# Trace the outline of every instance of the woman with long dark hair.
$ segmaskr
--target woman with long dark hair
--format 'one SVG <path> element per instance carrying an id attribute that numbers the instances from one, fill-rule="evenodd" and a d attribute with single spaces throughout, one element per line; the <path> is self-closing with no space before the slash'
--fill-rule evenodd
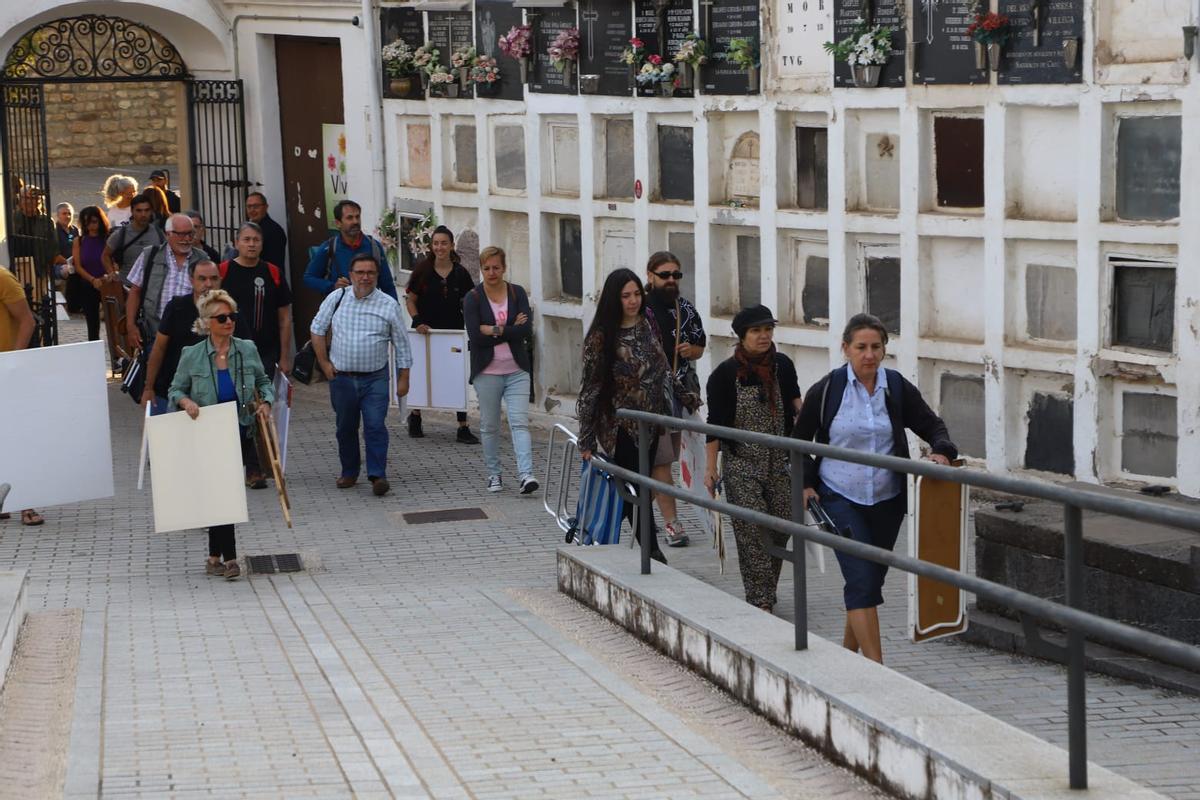
<path id="1" fill-rule="evenodd" d="M 454 235 L 446 226 L 440 225 L 432 232 L 429 252 L 417 262 L 405 290 L 405 304 L 412 321 L 412 327 L 422 334 L 427 334 L 431 330 L 465 330 L 463 301 L 475 286 L 470 274 L 463 266 L 454 248 Z M 465 411 L 457 413 L 458 425 L 457 442 L 467 444 L 478 444 L 480 440 L 470 432 Z M 424 436 L 420 411 L 412 410 L 408 418 L 409 437 L 420 438 Z"/>
<path id="2" fill-rule="evenodd" d="M 95 205 L 84 207 L 79 214 L 80 235 L 74 238 L 72 245 L 72 261 L 76 274 L 79 278 L 78 297 L 85 317 L 89 341 L 97 341 L 100 337 L 100 291 L 106 281 L 110 280 L 102 258 L 110 228 L 107 217 L 102 209 Z"/>
<path id="3" fill-rule="evenodd" d="M 578 444 L 582 457 L 589 461 L 594 453 L 600 452 L 619 466 L 636 471 L 638 467 L 637 423 L 616 417 L 616 409 L 626 408 L 664 415 L 671 415 L 670 390 L 691 411 L 700 407 L 700 396 L 685 389 L 674 374 L 662 348 L 661 337 L 645 314 L 643 283 L 632 270 L 622 268 L 611 273 L 605 282 L 583 348 L 583 379 L 577 407 L 580 429 Z M 653 538 L 652 558 L 667 563 L 657 542 L 657 528 L 652 515 L 648 521 L 639 518 L 634 534 L 638 542 L 644 530 Z M 652 426 L 651 463 L 663 428 Z M 632 520 L 633 506 L 626 504 L 626 517 Z"/>

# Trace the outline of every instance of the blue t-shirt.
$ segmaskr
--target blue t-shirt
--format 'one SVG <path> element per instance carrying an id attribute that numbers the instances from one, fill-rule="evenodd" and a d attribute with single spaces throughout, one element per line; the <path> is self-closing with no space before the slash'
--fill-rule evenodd
<path id="1" fill-rule="evenodd" d="M 227 402 L 236 401 L 237 397 L 236 388 L 230 373 L 228 369 L 218 370 L 217 377 L 218 401 L 222 403 Z"/>

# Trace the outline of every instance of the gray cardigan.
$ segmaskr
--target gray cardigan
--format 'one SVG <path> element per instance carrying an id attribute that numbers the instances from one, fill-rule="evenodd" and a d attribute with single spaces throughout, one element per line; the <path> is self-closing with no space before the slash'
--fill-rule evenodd
<path id="1" fill-rule="evenodd" d="M 522 370 L 532 374 L 532 357 L 530 344 L 532 335 L 532 312 L 526 292 L 520 285 L 508 283 L 508 320 L 514 320 L 520 313 L 525 313 L 529 319 L 521 325 L 510 323 L 505 325 L 502 336 L 496 338 L 483 334 L 480 329 L 481 325 L 495 325 L 495 317 L 481 282 L 464 299 L 464 317 L 470 352 L 470 381 L 490 364 L 494 356 L 495 344 L 503 342 L 509 344 L 515 361 Z"/>

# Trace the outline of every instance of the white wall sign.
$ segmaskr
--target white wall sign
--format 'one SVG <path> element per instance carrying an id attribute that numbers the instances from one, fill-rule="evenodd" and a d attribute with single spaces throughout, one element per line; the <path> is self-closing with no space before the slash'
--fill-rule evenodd
<path id="1" fill-rule="evenodd" d="M 231 402 L 201 408 L 195 421 L 182 411 L 151 417 L 146 423 L 150 450 L 152 494 L 156 533 L 249 521 L 238 425 L 237 403 Z"/>
<path id="2" fill-rule="evenodd" d="M 99 341 L 0 353 L 0 477 L 0 483 L 11 483 L 11 492 L 4 505 L 7 510 L 44 507 L 110 497 L 114 494 L 113 471 L 104 344 Z"/>
<path id="3" fill-rule="evenodd" d="M 324 180 L 324 198 L 326 222 L 329 229 L 335 229 L 334 207 L 339 200 L 348 199 L 349 192 L 345 126 L 341 124 L 327 124 L 322 124 L 322 172 Z"/>
<path id="4" fill-rule="evenodd" d="M 830 56 L 824 52 L 823 44 L 834 37 L 831 19 L 833 0 L 777 0 L 778 48 L 776 58 L 777 75 L 782 78 L 797 78 L 828 75 L 831 63 Z"/>
<path id="5" fill-rule="evenodd" d="M 413 358 L 406 404 L 409 409 L 421 409 L 467 411 L 469 363 L 466 331 L 450 330 L 432 330 L 427 336 L 414 331 L 408 332 Z"/>

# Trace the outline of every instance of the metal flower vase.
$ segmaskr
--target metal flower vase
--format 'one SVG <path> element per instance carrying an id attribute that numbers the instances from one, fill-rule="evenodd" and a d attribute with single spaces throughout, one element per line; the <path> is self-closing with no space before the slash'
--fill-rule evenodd
<path id="1" fill-rule="evenodd" d="M 987 68 L 987 52 L 983 43 L 976 41 L 974 42 L 975 68 L 978 70 L 983 70 Z"/>
<path id="2" fill-rule="evenodd" d="M 569 60 L 563 61 L 563 66 L 561 70 L 564 82 L 567 86 L 571 86 L 573 81 L 573 72 L 574 62 Z"/>
<path id="3" fill-rule="evenodd" d="M 392 96 L 400 98 L 406 98 L 411 94 L 413 87 L 412 77 L 406 76 L 389 79 L 389 88 Z"/>
<path id="4" fill-rule="evenodd" d="M 660 96 L 665 98 L 674 97 L 675 89 L 674 81 L 670 79 L 658 82 L 658 88 Z"/>
<path id="5" fill-rule="evenodd" d="M 882 65 L 874 64 L 868 65 L 856 65 L 852 66 L 852 78 L 855 86 L 861 88 L 873 88 L 878 86 L 881 78 L 882 70 Z"/>
<path id="6" fill-rule="evenodd" d="M 464 66 L 458 70 L 458 75 L 459 81 L 458 83 L 460 92 L 464 94 L 467 92 L 470 84 L 470 79 L 469 75 L 470 71 L 469 67 Z"/>
<path id="7" fill-rule="evenodd" d="M 758 90 L 759 78 L 759 71 L 758 67 L 750 67 L 747 71 L 747 85 L 749 93 L 753 93 Z"/>
<path id="8" fill-rule="evenodd" d="M 599 90 L 600 75 L 596 74 L 581 74 L 579 78 L 580 93 L 585 94 L 594 94 Z"/>
<path id="9" fill-rule="evenodd" d="M 527 84 L 529 81 L 529 57 L 522 57 L 519 59 L 520 75 L 521 84 Z"/>
<path id="10" fill-rule="evenodd" d="M 988 43 L 987 47 L 988 63 L 989 69 L 994 72 L 999 72 L 1003 52 L 1001 43 Z"/>
<path id="11" fill-rule="evenodd" d="M 687 62 L 678 62 L 678 89 L 687 91 L 693 88 L 693 79 L 694 74 L 692 65 Z"/>

